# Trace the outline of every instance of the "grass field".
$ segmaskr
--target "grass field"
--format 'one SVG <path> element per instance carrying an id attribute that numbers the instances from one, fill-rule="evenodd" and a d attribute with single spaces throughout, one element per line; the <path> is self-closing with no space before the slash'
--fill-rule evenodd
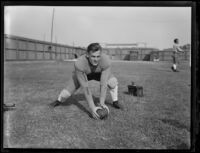
<path id="1" fill-rule="evenodd" d="M 4 103 L 15 103 L 17 108 L 13 111 L 4 111 L 4 148 L 15 148 L 78 148 L 101 149 L 190 149 L 190 110 L 190 88 L 191 76 L 189 62 L 182 62 L 180 68 L 180 72 L 171 72 L 171 62 L 113 62 L 112 70 L 119 82 L 119 100 L 124 106 L 124 110 L 118 110 L 112 107 L 111 102 L 111 97 L 107 93 L 107 104 L 110 110 L 110 114 L 106 120 L 95 120 L 90 117 L 88 105 L 84 98 L 83 91 L 79 90 L 64 104 L 53 109 L 49 107 L 49 104 L 56 99 L 59 93 L 65 86 L 67 81 L 70 77 L 73 67 L 73 62 L 43 62 L 38 63 L 20 62 L 6 62 L 4 65 Z M 144 89 L 144 97 L 139 98 L 129 95 L 127 87 L 133 80 L 136 85 L 142 85 Z M 98 101 L 99 91 L 98 82 L 91 81 L 90 86 L 95 97 L 95 102 Z"/>

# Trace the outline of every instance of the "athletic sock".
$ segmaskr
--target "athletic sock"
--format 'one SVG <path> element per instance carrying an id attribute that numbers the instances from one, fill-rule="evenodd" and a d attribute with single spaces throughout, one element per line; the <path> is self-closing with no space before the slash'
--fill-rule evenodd
<path id="1" fill-rule="evenodd" d="M 116 85 L 114 89 L 110 89 L 110 92 L 113 103 L 114 101 L 118 101 L 118 85 Z"/>
<path id="2" fill-rule="evenodd" d="M 176 70 L 177 67 L 176 64 L 173 64 L 174 69 Z"/>
<path id="3" fill-rule="evenodd" d="M 65 100 L 71 96 L 71 95 L 68 90 L 64 89 L 60 92 L 60 93 L 57 100 L 60 102 L 64 102 L 64 100 Z"/>

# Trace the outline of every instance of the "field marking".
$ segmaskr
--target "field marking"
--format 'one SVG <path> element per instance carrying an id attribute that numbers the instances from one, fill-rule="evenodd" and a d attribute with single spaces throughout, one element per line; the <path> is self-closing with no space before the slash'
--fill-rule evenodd
<path id="1" fill-rule="evenodd" d="M 4 128 L 5 132 L 5 137 L 6 145 L 9 149 L 9 146 L 11 146 L 9 139 L 10 141 L 10 133 L 11 129 L 10 122 L 10 117 L 9 112 L 5 112 L 5 128 L 4 126 L 5 130 Z"/>

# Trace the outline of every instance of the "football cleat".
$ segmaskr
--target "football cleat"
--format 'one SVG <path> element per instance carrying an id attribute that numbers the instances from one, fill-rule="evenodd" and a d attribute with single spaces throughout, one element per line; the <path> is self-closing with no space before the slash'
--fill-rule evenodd
<path id="1" fill-rule="evenodd" d="M 50 104 L 51 107 L 55 107 L 60 105 L 61 103 L 61 102 L 57 100 Z"/>
<path id="2" fill-rule="evenodd" d="M 114 107 L 118 109 L 123 109 L 123 106 L 121 104 L 120 105 L 118 101 L 114 101 L 113 104 Z"/>
<path id="3" fill-rule="evenodd" d="M 171 69 L 175 72 L 176 71 L 172 65 Z"/>

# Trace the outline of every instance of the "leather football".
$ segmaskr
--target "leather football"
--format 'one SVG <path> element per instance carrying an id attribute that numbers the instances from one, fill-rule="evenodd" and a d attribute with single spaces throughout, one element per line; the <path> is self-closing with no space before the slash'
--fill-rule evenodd
<path id="1" fill-rule="evenodd" d="M 101 108 L 103 109 L 99 109 L 98 108 L 97 113 L 100 117 L 100 119 L 104 119 L 107 118 L 108 114 L 108 112 L 106 108 Z"/>

